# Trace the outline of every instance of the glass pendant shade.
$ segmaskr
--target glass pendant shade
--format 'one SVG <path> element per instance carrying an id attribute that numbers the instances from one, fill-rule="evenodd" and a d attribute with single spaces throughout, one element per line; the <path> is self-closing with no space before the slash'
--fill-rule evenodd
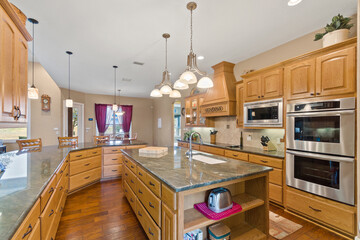
<path id="1" fill-rule="evenodd" d="M 118 112 L 118 105 L 117 104 L 113 104 L 112 106 L 112 110 L 116 112 L 117 110 Z"/>
<path id="2" fill-rule="evenodd" d="M 161 94 L 167 95 L 171 93 L 172 92 L 172 88 L 168 85 L 163 85 L 160 89 Z"/>
<path id="3" fill-rule="evenodd" d="M 150 95 L 152 97 L 162 97 L 163 96 L 159 89 L 155 89 L 157 88 L 153 89 Z"/>
<path id="4" fill-rule="evenodd" d="M 28 88 L 28 98 L 31 99 L 38 99 L 39 97 L 39 91 L 35 86 L 31 86 L 33 87 Z"/>
<path id="5" fill-rule="evenodd" d="M 181 93 L 177 90 L 173 90 L 170 94 L 170 96 L 168 97 L 173 98 L 181 98 Z"/>
<path id="6" fill-rule="evenodd" d="M 71 99 L 66 99 L 65 102 L 65 106 L 68 108 L 72 108 L 73 106 L 73 100 Z"/>
<path id="7" fill-rule="evenodd" d="M 289 0 L 288 5 L 289 6 L 294 6 L 300 3 L 301 2 L 303 1 L 301 0 Z"/>
<path id="8" fill-rule="evenodd" d="M 187 71 L 183 73 L 180 77 L 180 81 L 182 81 L 184 83 L 189 84 L 193 84 L 197 82 L 197 78 L 195 74 L 194 73 L 190 71 Z"/>
<path id="9" fill-rule="evenodd" d="M 206 89 L 207 88 L 212 88 L 214 85 L 212 80 L 208 77 L 204 77 L 202 78 L 201 78 L 197 84 L 197 87 L 200 88 Z"/>
<path id="10" fill-rule="evenodd" d="M 184 90 L 189 88 L 188 84 L 183 82 L 179 79 L 180 80 L 178 80 L 174 83 L 173 88 L 179 90 Z"/>

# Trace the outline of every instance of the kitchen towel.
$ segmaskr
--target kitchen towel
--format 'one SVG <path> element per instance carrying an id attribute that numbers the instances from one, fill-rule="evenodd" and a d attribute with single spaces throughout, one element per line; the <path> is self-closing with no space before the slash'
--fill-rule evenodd
<path id="1" fill-rule="evenodd" d="M 220 213 L 216 213 L 212 211 L 207 207 L 207 203 L 205 202 L 201 202 L 203 203 L 194 204 L 194 208 L 204 215 L 206 217 L 209 219 L 214 220 L 219 220 L 230 216 L 241 211 L 242 211 L 242 206 L 237 203 L 233 202 L 233 206 L 232 208 Z"/>

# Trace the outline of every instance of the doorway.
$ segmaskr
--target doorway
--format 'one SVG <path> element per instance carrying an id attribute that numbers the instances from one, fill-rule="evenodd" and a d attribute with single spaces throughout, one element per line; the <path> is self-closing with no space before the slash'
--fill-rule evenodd
<path id="1" fill-rule="evenodd" d="M 68 137 L 76 137 L 77 135 L 79 143 L 83 143 L 84 141 L 84 104 L 74 102 L 72 108 L 67 108 L 65 105 L 65 101 L 63 105 L 64 106 L 63 113 L 64 118 L 63 119 L 63 136 Z"/>
<path id="2" fill-rule="evenodd" d="M 178 144 L 178 139 L 181 139 L 181 102 L 179 101 L 175 101 L 173 107 L 173 111 L 174 129 L 174 146 L 177 146 Z"/>

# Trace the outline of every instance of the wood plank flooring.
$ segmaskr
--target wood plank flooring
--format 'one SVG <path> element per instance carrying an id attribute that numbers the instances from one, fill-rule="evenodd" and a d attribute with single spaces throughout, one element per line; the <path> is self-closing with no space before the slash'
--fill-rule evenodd
<path id="1" fill-rule="evenodd" d="M 58 240 L 96 240 L 100 239 L 109 240 L 140 240 L 147 239 L 145 232 L 143 231 L 123 193 L 121 180 L 112 180 L 106 182 L 98 183 L 69 196 L 61 219 L 56 238 Z M 271 211 L 299 224 L 303 225 L 303 228 L 282 240 L 341 240 L 344 239 L 326 230 L 290 214 L 285 212 L 280 208 L 274 206 L 270 206 Z M 269 240 L 276 240 L 270 236 Z"/>

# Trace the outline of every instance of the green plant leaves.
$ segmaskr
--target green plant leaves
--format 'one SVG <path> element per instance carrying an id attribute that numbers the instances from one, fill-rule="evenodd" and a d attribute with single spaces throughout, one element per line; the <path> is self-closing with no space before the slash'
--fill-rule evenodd
<path id="1" fill-rule="evenodd" d="M 355 24 L 349 24 L 349 23 L 351 20 L 351 18 L 347 17 L 343 17 L 343 15 L 339 14 L 335 16 L 334 16 L 331 23 L 326 25 L 324 29 L 325 29 L 325 33 L 319 33 L 315 35 L 315 37 L 314 41 L 317 41 L 323 38 L 324 35 L 331 32 L 342 29 L 346 29 L 350 30 L 354 25 Z"/>

